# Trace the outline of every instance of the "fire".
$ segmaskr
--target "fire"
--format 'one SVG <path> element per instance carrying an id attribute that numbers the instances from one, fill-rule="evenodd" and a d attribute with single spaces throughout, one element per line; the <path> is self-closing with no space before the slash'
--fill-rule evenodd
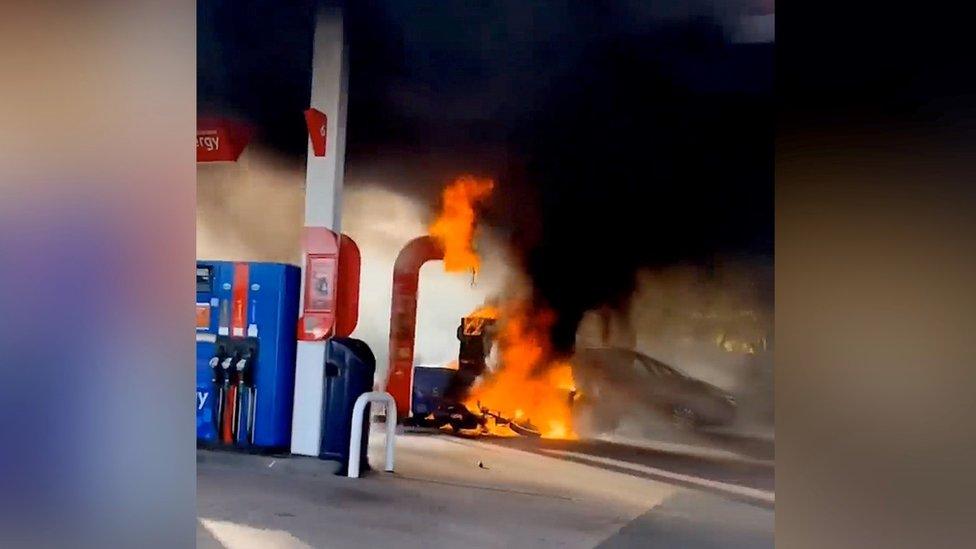
<path id="1" fill-rule="evenodd" d="M 446 272 L 459 272 L 472 271 L 476 273 L 480 267 L 480 259 L 473 246 L 476 217 L 475 205 L 485 200 L 491 193 L 494 185 L 491 179 L 481 179 L 470 176 L 461 176 L 442 191 L 442 209 L 435 221 L 428 227 L 429 234 L 435 238 L 444 249 L 444 267 Z"/>
<path id="2" fill-rule="evenodd" d="M 506 418 L 514 419 L 521 425 L 531 424 L 541 432 L 543 438 L 578 438 L 572 428 L 571 402 L 576 388 L 570 363 L 549 360 L 550 347 L 548 339 L 548 328 L 553 320 L 550 312 L 533 312 L 520 303 L 503 308 L 500 312 L 501 330 L 499 335 L 500 355 L 500 367 L 475 387 L 467 404 L 473 409 L 480 405 Z M 507 436 L 511 428 L 489 422 L 488 428 L 492 433 Z"/>
<path id="3" fill-rule="evenodd" d="M 500 315 L 500 309 L 496 306 L 486 304 L 479 307 L 466 316 L 472 318 L 498 319 Z"/>
<path id="4" fill-rule="evenodd" d="M 570 363 L 552 361 L 548 332 L 554 318 L 550 311 L 533 309 L 523 302 L 514 301 L 497 306 L 485 304 L 469 314 L 468 318 L 499 320 L 500 330 L 498 341 L 500 353 L 499 367 L 474 387 L 466 406 L 476 413 L 480 413 L 479 405 L 500 416 L 502 420 L 488 415 L 486 429 L 499 436 L 517 436 L 505 421 L 514 419 L 522 427 L 534 426 L 544 438 L 578 438 L 572 428 L 571 405 L 576 390 Z M 442 210 L 427 231 L 444 249 L 444 269 L 448 272 L 479 272 L 480 259 L 474 245 L 477 206 L 490 196 L 494 185 L 493 180 L 461 175 L 442 191 Z"/>
<path id="5" fill-rule="evenodd" d="M 559 362 L 552 365 L 549 370 L 549 378 L 551 383 L 558 388 L 570 392 L 576 392 L 575 382 L 573 376 L 571 363 L 565 362 Z"/>

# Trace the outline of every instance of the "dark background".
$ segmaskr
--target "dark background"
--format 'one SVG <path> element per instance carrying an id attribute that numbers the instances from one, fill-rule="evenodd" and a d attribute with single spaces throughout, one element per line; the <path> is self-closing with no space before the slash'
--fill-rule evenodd
<path id="1" fill-rule="evenodd" d="M 396 190 L 428 199 L 460 168 L 495 177 L 499 185 L 484 220 L 509 236 L 534 284 L 536 300 L 558 312 L 552 339 L 559 350 L 571 347 L 581 313 L 601 304 L 623 305 L 632 291 L 636 269 L 688 262 L 712 267 L 721 258 L 740 256 L 771 265 L 773 240 L 773 44 L 733 44 L 730 13 L 742 13 L 744 5 L 674 2 L 647 6 L 641 2 L 415 2 L 403 0 L 368 0 L 350 3 L 345 14 L 350 65 L 347 170 L 372 164 L 429 164 L 424 176 L 398 180 Z M 256 125 L 259 140 L 284 154 L 301 158 L 307 147 L 302 111 L 308 106 L 314 5 L 310 1 L 283 7 L 275 1 L 207 1 L 198 3 L 198 102 L 200 114 L 229 114 Z"/>

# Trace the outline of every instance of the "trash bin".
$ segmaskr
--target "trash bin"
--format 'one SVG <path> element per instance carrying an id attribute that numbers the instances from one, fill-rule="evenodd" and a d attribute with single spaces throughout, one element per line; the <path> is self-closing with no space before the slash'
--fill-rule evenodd
<path id="1" fill-rule="evenodd" d="M 375 365 L 375 357 L 365 342 L 352 338 L 335 338 L 329 341 L 326 357 L 322 419 L 322 435 L 319 454 L 319 459 L 339 461 L 341 465 L 338 475 L 345 474 L 347 470 L 353 408 L 356 401 L 361 395 L 372 390 L 374 381 Z M 363 420 L 360 471 L 368 471 L 367 446 L 369 431 L 369 406 L 367 405 Z"/>

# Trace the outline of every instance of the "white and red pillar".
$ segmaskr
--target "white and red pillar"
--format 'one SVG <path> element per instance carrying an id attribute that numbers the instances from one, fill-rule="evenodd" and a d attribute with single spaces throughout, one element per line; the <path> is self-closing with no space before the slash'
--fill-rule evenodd
<path id="1" fill-rule="evenodd" d="M 292 422 L 291 453 L 317 457 L 320 447 L 326 343 L 335 332 L 337 301 L 338 262 L 344 164 L 348 69 L 344 44 L 342 12 L 337 9 L 322 9 L 318 14 L 314 33 L 310 108 L 315 110 L 305 114 L 314 138 L 309 140 L 306 174 L 305 213 L 305 230 L 303 234 L 303 288 L 301 294 L 299 336 L 296 363 L 295 386 Z"/>

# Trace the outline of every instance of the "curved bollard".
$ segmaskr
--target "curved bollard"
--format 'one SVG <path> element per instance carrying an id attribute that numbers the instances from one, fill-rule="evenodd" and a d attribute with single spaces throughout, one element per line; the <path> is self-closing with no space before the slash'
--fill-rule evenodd
<path id="1" fill-rule="evenodd" d="M 357 398 L 353 409 L 349 452 L 348 457 L 348 478 L 358 478 L 360 471 L 360 459 L 362 440 L 362 426 L 366 403 L 381 403 L 386 405 L 386 456 L 385 471 L 390 472 L 394 471 L 394 445 L 397 419 L 396 404 L 393 398 L 389 393 L 378 391 L 364 393 Z"/>

